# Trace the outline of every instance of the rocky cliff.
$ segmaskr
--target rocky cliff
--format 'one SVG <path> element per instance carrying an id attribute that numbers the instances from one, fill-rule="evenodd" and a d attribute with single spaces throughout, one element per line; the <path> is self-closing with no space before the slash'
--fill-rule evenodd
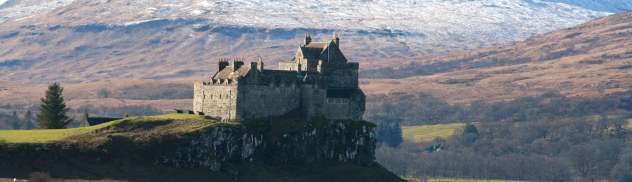
<path id="1" fill-rule="evenodd" d="M 164 154 L 153 163 L 183 168 L 206 167 L 216 171 L 222 170 L 222 163 L 233 162 L 251 162 L 259 160 L 272 165 L 286 164 L 307 164 L 319 161 L 334 161 L 366 166 L 371 166 L 374 162 L 374 152 L 376 145 L 376 138 L 373 124 L 363 121 L 329 121 L 325 120 L 313 121 L 293 121 L 285 120 L 270 124 L 265 120 L 253 120 L 246 124 L 234 125 L 223 125 L 207 128 L 191 135 L 187 142 L 179 146 L 172 155 Z M 285 129 L 282 125 L 287 125 Z"/>

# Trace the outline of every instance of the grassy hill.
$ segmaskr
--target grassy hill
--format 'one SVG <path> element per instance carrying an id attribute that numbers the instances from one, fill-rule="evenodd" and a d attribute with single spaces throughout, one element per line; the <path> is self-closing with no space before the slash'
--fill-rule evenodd
<path id="1" fill-rule="evenodd" d="M 204 127 L 219 122 L 199 115 L 177 114 L 167 114 L 163 115 L 148 117 L 130 117 L 122 120 L 118 120 L 93 126 L 76 128 L 62 129 L 46 129 L 24 130 L 0 130 L 0 141 L 7 143 L 49 143 L 60 142 L 75 141 L 73 138 L 83 137 L 90 134 L 91 132 L 109 127 L 113 125 L 118 126 L 124 125 L 130 121 L 153 119 L 157 121 L 164 119 L 184 120 L 187 123 L 175 123 L 172 125 L 168 125 L 170 131 L 179 131 L 176 129 L 183 129 L 188 125 L 188 129 Z M 165 128 L 155 128 L 144 132 L 157 132 L 155 130 L 160 130 Z M 196 121 L 198 122 L 191 122 Z"/>
<path id="2" fill-rule="evenodd" d="M 309 158 L 310 153 L 292 152 L 288 155 L 284 147 L 269 148 L 277 143 L 292 147 L 296 151 L 304 150 L 284 138 L 288 137 L 292 138 L 309 128 L 309 134 L 314 130 L 322 130 L 319 135 L 335 134 L 336 129 L 327 127 L 341 125 L 351 131 L 342 131 L 348 140 L 352 140 L 355 127 L 371 126 L 360 123 L 353 124 L 348 122 L 328 124 L 323 121 L 303 122 L 279 120 L 269 124 L 267 120 L 236 122 L 221 122 L 211 117 L 185 114 L 168 114 L 148 117 L 131 117 L 90 127 L 53 130 L 0 130 L 0 160 L 6 161 L 0 164 L 0 178 L 25 178 L 31 172 L 48 172 L 53 178 L 72 179 L 102 179 L 144 181 L 206 181 L 210 180 L 233 181 L 401 181 L 401 179 L 378 164 L 363 165 L 335 160 Z M 266 143 L 267 147 L 239 148 L 238 145 L 252 146 L 247 139 Z M 212 161 L 221 161 L 221 168 L 205 167 L 203 158 Z M 333 141 L 336 147 L 331 149 L 337 152 L 345 152 L 345 141 Z M 309 147 L 317 138 L 302 141 L 300 145 Z M 256 151 L 248 160 L 240 158 L 251 150 Z M 329 141 L 319 141 L 319 145 L 326 146 Z M 258 135 L 252 133 L 261 133 L 261 139 L 250 138 Z M 303 161 L 295 161 L 303 157 L 308 157 Z M 316 147 L 309 150 L 323 150 Z M 237 157 L 233 153 L 238 151 Z"/>

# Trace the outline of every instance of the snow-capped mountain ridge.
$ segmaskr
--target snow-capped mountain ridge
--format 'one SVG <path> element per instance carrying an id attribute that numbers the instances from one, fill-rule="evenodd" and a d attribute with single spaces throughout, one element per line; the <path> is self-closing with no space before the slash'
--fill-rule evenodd
<path id="1" fill-rule="evenodd" d="M 304 1 L 274 0 L 250 1 L 243 0 L 227 1 L 187 0 L 145 0 L 127 1 L 105 0 L 89 1 L 55 0 L 40 1 L 28 0 L 8 0 L 0 11 L 0 22 L 21 21 L 31 18 L 34 14 L 57 9 L 55 13 L 57 19 L 46 23 L 71 24 L 90 24 L 95 23 L 122 25 L 129 25 L 152 20 L 185 18 L 204 19 L 217 24 L 275 29 L 284 28 L 328 29 L 343 31 L 362 31 L 379 32 L 384 30 L 401 34 L 426 35 L 424 42 L 449 42 L 453 39 L 470 44 L 470 48 L 482 47 L 501 44 L 558 29 L 568 27 L 610 14 L 611 13 L 590 10 L 569 4 L 582 5 L 586 7 L 596 3 L 602 7 L 616 6 L 609 9 L 632 8 L 632 3 L 621 0 L 604 3 L 589 1 L 545 0 L 482 0 L 478 1 L 460 0 L 428 0 L 416 1 L 398 0 L 394 1 L 366 0 L 333 1 L 325 0 L 308 0 Z M 415 42 L 406 42 L 413 45 L 422 46 Z"/>
<path id="2" fill-rule="evenodd" d="M 287 59 L 283 55 L 290 55 L 301 42 L 305 33 L 310 33 L 315 41 L 326 41 L 335 32 L 339 34 L 347 56 L 350 60 L 371 63 L 375 60 L 406 59 L 412 56 L 501 45 L 525 39 L 532 36 L 580 24 L 613 13 L 593 10 L 565 3 L 561 0 L 431 0 L 410 1 L 406 0 L 306 0 L 302 1 L 276 0 L 249 1 L 245 0 L 136 0 L 132 1 L 112 0 L 9 0 L 0 5 L 0 64 L 0 76 L 14 80 L 34 80 L 38 82 L 56 79 L 64 80 L 64 75 L 45 77 L 41 75 L 32 75 L 35 69 L 50 69 L 48 64 L 71 60 L 83 60 L 85 64 L 75 61 L 75 67 L 64 72 L 72 72 L 92 81 L 110 78 L 130 79 L 141 78 L 167 78 L 171 76 L 185 76 L 209 71 L 192 65 L 210 64 L 209 59 L 224 56 L 267 57 L 272 64 Z M 141 76 L 131 73 L 121 76 L 126 69 L 142 68 L 145 73 Z M 151 72 L 158 66 L 169 66 L 174 73 Z M 626 0 L 616 0 L 611 2 L 623 2 L 611 8 L 618 9 L 632 7 Z M 587 6 L 592 1 L 586 0 L 580 5 Z M 10 69 L 2 65 L 14 66 Z M 606 6 L 613 4 L 600 3 Z"/>

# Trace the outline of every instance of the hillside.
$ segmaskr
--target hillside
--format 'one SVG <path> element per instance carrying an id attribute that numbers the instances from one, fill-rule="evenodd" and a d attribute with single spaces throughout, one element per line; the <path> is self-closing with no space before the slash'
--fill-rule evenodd
<path id="1" fill-rule="evenodd" d="M 625 9 L 631 9 L 628 3 L 604 4 L 600 7 L 617 9 L 605 12 L 587 9 L 591 4 L 578 6 L 568 2 L 558 3 L 543 1 L 518 0 L 498 1 L 493 0 L 473 1 L 452 0 L 448 1 L 248 1 L 163 0 L 121 1 L 78 1 L 69 0 L 57 1 L 9 0 L 0 5 L 0 73 L 1 79 L 28 83 L 46 83 L 50 81 L 60 81 L 67 83 L 110 81 L 129 79 L 160 79 L 199 76 L 215 69 L 214 65 L 218 57 L 242 56 L 247 61 L 254 61 L 260 55 L 269 66 L 289 60 L 306 33 L 311 33 L 316 40 L 328 40 L 334 32 L 340 34 L 345 53 L 350 60 L 364 63 L 364 69 L 375 63 L 389 63 L 413 56 L 502 45 L 558 29 L 569 27 Z"/>
<path id="2" fill-rule="evenodd" d="M 360 86 L 368 97 L 367 108 L 386 101 L 393 102 L 405 100 L 423 99 L 428 96 L 444 99 L 451 103 L 466 103 L 483 99 L 489 102 L 509 100 L 524 96 L 532 96 L 552 91 L 559 92 L 571 97 L 595 97 L 605 94 L 625 91 L 630 88 L 631 78 L 632 52 L 629 48 L 632 37 L 632 12 L 625 12 L 594 20 L 578 26 L 553 32 L 504 46 L 474 50 L 414 57 L 403 60 L 395 59 L 383 63 L 362 64 Z M 176 108 L 186 109 L 191 107 L 192 82 L 197 81 L 205 81 L 214 71 L 205 69 L 198 74 L 204 75 L 180 79 L 152 80 L 124 80 L 71 84 L 64 84 L 69 105 L 74 108 L 98 104 L 109 107 L 131 105 L 141 106 L 148 105 L 164 110 Z M 26 108 L 38 104 L 46 85 L 6 81 L 0 81 L 0 103 L 22 105 Z M 216 61 L 209 61 L 208 67 L 215 68 Z M 107 99 L 103 93 L 107 93 Z"/>
<path id="3" fill-rule="evenodd" d="M 367 122 L 335 121 L 315 121 L 301 122 L 285 120 L 270 121 L 266 120 L 245 121 L 241 123 L 231 122 L 220 122 L 212 118 L 185 114 L 171 114 L 151 117 L 133 117 L 83 129 L 0 131 L 1 144 L 0 157 L 4 162 L 0 164 L 0 177 L 8 178 L 15 177 L 25 178 L 27 174 L 38 171 L 50 173 L 55 178 L 90 179 L 106 179 L 144 181 L 162 180 L 191 181 L 209 180 L 236 181 L 320 181 L 324 179 L 328 181 L 402 181 L 397 177 L 374 162 L 375 136 L 369 134 L 375 125 Z M 31 135 L 29 139 L 14 136 Z"/>
<path id="4" fill-rule="evenodd" d="M 625 91 L 631 87 L 632 63 L 632 52 L 630 48 L 632 40 L 632 12 L 628 11 L 588 22 L 574 27 L 556 31 L 504 46 L 468 51 L 464 51 L 413 58 L 382 64 L 382 68 L 362 71 L 364 77 L 375 78 L 364 80 L 366 90 L 374 90 L 368 93 L 401 94 L 428 93 L 436 97 L 449 99 L 454 102 L 466 102 L 482 99 L 489 101 L 507 100 L 520 96 L 540 94 L 549 91 L 561 92 L 569 96 L 592 97 L 606 93 Z"/>

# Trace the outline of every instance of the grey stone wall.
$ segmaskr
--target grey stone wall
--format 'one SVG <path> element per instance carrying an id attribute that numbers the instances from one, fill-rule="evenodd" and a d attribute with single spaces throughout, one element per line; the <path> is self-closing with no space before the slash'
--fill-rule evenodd
<path id="1" fill-rule="evenodd" d="M 350 98 L 326 98 L 324 110 L 328 119 L 344 119 L 361 120 L 363 114 L 365 110 L 365 96 L 360 89 L 355 89 L 352 94 Z"/>
<path id="2" fill-rule="evenodd" d="M 301 108 L 300 113 L 303 118 L 302 119 L 308 120 L 320 117 L 326 116 L 324 109 L 325 108 L 326 90 L 321 88 L 315 88 L 313 84 L 300 84 L 301 92 Z"/>
<path id="3" fill-rule="evenodd" d="M 194 97 L 193 101 L 194 111 L 198 112 L 200 111 L 204 113 L 205 115 L 218 116 L 224 119 L 235 119 L 237 112 L 237 106 L 238 84 L 234 83 L 226 84 L 209 84 L 206 82 L 195 82 L 194 85 Z"/>
<path id="4" fill-rule="evenodd" d="M 293 62 L 282 62 L 280 63 L 279 64 L 279 69 L 282 70 L 296 70 L 294 71 L 298 70 L 298 64 Z"/>
<path id="5" fill-rule="evenodd" d="M 295 84 L 270 84 L 266 85 L 240 85 L 240 90 L 237 102 L 237 117 L 242 118 L 264 118 L 285 115 L 291 111 L 296 110 L 300 107 L 300 97 L 301 89 Z"/>
<path id="6" fill-rule="evenodd" d="M 328 87 L 341 87 L 354 88 L 358 88 L 358 73 L 359 63 L 325 63 L 321 62 L 318 66 L 318 69 L 321 73 L 325 79 Z"/>

